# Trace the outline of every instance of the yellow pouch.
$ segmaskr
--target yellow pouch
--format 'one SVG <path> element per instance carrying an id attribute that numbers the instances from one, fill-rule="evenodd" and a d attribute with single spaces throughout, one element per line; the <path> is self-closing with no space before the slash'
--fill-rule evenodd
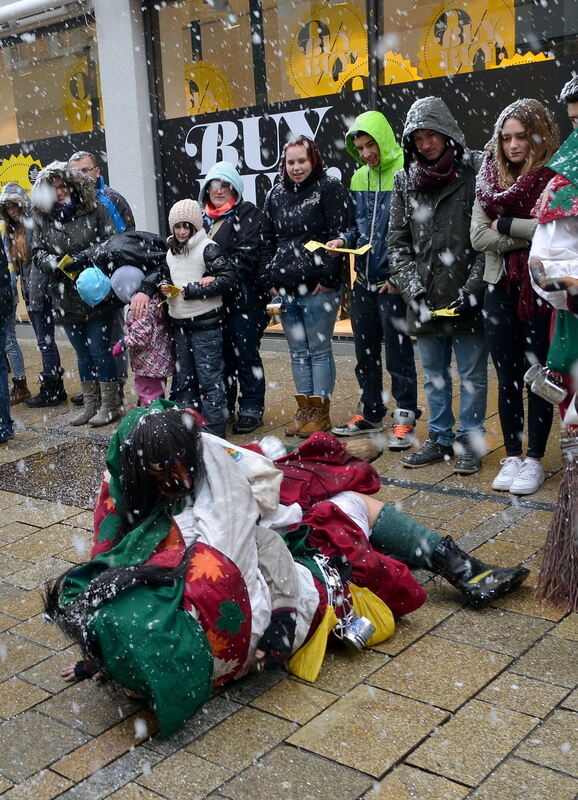
<path id="1" fill-rule="evenodd" d="M 291 658 L 288 663 L 288 668 L 290 672 L 300 678 L 309 682 L 314 682 L 317 678 L 323 662 L 327 646 L 327 642 L 329 635 L 337 623 L 338 619 L 332 606 L 328 605 L 325 610 L 324 617 L 309 641 L 300 648 Z"/>
<path id="2" fill-rule="evenodd" d="M 456 308 L 445 308 L 441 309 L 435 310 L 431 312 L 431 318 L 442 317 L 454 317 L 459 315 Z"/>
<path id="3" fill-rule="evenodd" d="M 171 299 L 173 299 L 178 296 L 180 292 L 180 288 L 176 286 L 168 284 L 164 284 L 169 287 L 171 293 L 156 305 L 159 307 L 166 302 Z"/>
<path id="4" fill-rule="evenodd" d="M 375 627 L 375 632 L 366 645 L 368 648 L 391 637 L 395 631 L 395 622 L 392 614 L 388 606 L 375 594 L 370 589 L 350 584 L 349 587 L 352 598 L 354 610 L 359 616 L 363 616 L 370 620 Z"/>
<path id="5" fill-rule="evenodd" d="M 66 268 L 74 261 L 72 257 L 68 255 L 64 255 L 57 264 L 57 268 L 61 270 L 68 278 L 74 281 L 78 276 L 80 274 L 80 270 L 72 271 Z"/>

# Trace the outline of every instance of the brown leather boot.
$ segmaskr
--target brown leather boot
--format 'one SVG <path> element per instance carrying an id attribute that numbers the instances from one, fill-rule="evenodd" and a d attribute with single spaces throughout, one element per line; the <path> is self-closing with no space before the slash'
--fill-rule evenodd
<path id="1" fill-rule="evenodd" d="M 301 428 L 297 434 L 302 438 L 306 438 L 313 433 L 330 430 L 331 426 L 331 422 L 329 414 L 330 406 L 330 398 L 312 395 L 308 397 L 309 403 L 309 419 Z"/>
<path id="2" fill-rule="evenodd" d="M 12 381 L 13 385 L 10 392 L 10 406 L 15 405 L 32 396 L 27 386 L 26 377 L 22 379 L 17 379 L 13 378 Z"/>
<path id="3" fill-rule="evenodd" d="M 309 397 L 302 394 L 294 395 L 298 405 L 297 411 L 292 421 L 285 430 L 285 435 L 290 436 L 294 436 L 299 435 L 299 433 L 304 424 L 309 420 Z"/>

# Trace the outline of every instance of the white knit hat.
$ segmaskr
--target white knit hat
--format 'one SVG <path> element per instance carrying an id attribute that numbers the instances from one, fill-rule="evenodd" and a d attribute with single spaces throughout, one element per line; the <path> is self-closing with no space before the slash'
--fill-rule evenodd
<path id="1" fill-rule="evenodd" d="M 175 225 L 179 222 L 187 222 L 191 223 L 196 231 L 201 230 L 203 226 L 202 213 L 201 208 L 197 201 L 190 199 L 185 199 L 175 203 L 172 207 L 169 213 L 169 227 L 172 234 Z"/>

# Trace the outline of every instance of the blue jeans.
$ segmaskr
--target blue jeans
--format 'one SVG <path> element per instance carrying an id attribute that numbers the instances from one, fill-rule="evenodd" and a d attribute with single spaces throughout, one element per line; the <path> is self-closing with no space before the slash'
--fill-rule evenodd
<path id="1" fill-rule="evenodd" d="M 285 311 L 281 316 L 283 328 L 289 346 L 293 377 L 297 393 L 322 397 L 331 396 L 335 383 L 336 371 L 332 348 L 332 335 L 340 300 L 340 293 L 335 289 L 314 295 L 309 292 L 302 296 L 285 296 L 284 301 Z"/>
<path id="2" fill-rule="evenodd" d="M 425 388 L 429 409 L 429 425 L 430 431 L 437 434 L 437 441 L 443 445 L 451 445 L 455 438 L 453 431 L 455 419 L 452 409 L 452 379 L 450 365 L 453 350 L 460 379 L 460 399 L 459 408 L 460 422 L 457 432 L 458 437 L 468 433 L 478 431 L 483 432 L 483 425 L 486 414 L 487 390 L 487 366 L 488 354 L 484 334 L 466 333 L 453 336 L 441 337 L 430 335 L 418 335 L 417 340 L 425 376 Z"/>
<path id="3" fill-rule="evenodd" d="M 64 324 L 64 329 L 76 353 L 79 373 L 82 382 L 97 380 L 101 382 L 109 382 L 116 381 L 117 377 L 115 361 L 111 353 L 111 335 L 113 319 L 116 310 L 114 309 L 80 322 Z"/>
<path id="4" fill-rule="evenodd" d="M 6 338 L 5 347 L 5 353 L 9 360 L 12 373 L 14 379 L 21 380 L 25 377 L 25 371 L 24 358 L 16 334 L 16 315 L 12 312 L 5 320 L 5 334 Z"/>
<path id="5" fill-rule="evenodd" d="M 261 339 L 269 318 L 264 309 L 252 311 L 240 312 L 229 312 L 225 317 L 223 337 L 223 352 L 228 408 L 231 415 L 234 411 L 237 398 L 237 384 L 239 388 L 239 413 L 261 419 L 264 411 L 265 385 L 264 370 L 260 352 Z"/>
<path id="6" fill-rule="evenodd" d="M 4 355 L 6 343 L 6 339 L 7 317 L 0 317 L 0 416 L 0 441 L 5 442 L 9 437 L 13 435 L 13 421 L 10 415 L 10 398 L 8 382 L 8 369 L 6 359 Z"/>
<path id="7" fill-rule="evenodd" d="M 60 357 L 55 338 L 55 327 L 52 306 L 48 299 L 44 302 L 44 307 L 42 311 L 32 311 L 28 309 L 29 318 L 35 333 L 37 343 L 42 359 L 42 373 L 46 376 L 52 376 L 59 375 L 61 366 Z"/>
<path id="8" fill-rule="evenodd" d="M 182 404 L 200 411 L 208 424 L 207 431 L 221 437 L 225 437 L 228 414 L 226 400 L 222 351 L 222 327 L 196 331 L 173 322 L 172 329 L 176 353 L 176 360 L 171 392 L 171 399 Z"/>
<path id="9" fill-rule="evenodd" d="M 401 295 L 370 291 L 356 282 L 352 293 L 351 316 L 357 364 L 355 368 L 356 377 L 361 390 L 361 401 L 364 417 L 371 422 L 380 422 L 388 411 L 384 402 L 382 361 L 382 341 L 385 345 L 385 365 L 391 379 L 391 392 L 398 408 L 414 411 L 417 419 L 421 414 L 417 407 L 417 380 L 413 344 L 406 332 L 406 305 Z"/>

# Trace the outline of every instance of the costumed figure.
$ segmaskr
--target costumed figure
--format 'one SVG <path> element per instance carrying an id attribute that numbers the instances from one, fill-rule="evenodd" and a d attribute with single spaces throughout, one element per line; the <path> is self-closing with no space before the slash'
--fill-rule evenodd
<path id="1" fill-rule="evenodd" d="M 352 456 L 332 435 L 317 433 L 288 455 L 280 441 L 268 437 L 259 444 L 241 449 L 199 428 L 197 413 L 159 399 L 148 409 L 135 409 L 125 416 L 109 445 L 106 473 L 95 511 L 95 538 L 91 560 L 68 571 L 47 590 L 45 614 L 82 645 L 86 660 L 63 670 L 65 680 L 103 674 L 146 700 L 158 716 L 160 738 L 170 735 L 209 698 L 213 687 L 253 669 L 287 664 L 290 671 L 306 680 L 316 680 L 331 630 L 360 648 L 384 640 L 394 632 L 393 619 L 419 608 L 427 596 L 402 560 L 446 577 L 477 608 L 520 585 L 529 572 L 523 567 L 501 569 L 488 566 L 460 550 L 450 537 L 444 538 L 369 495 L 379 490 L 379 476 L 370 464 Z M 261 453 L 266 451 L 276 458 L 275 463 Z"/>

